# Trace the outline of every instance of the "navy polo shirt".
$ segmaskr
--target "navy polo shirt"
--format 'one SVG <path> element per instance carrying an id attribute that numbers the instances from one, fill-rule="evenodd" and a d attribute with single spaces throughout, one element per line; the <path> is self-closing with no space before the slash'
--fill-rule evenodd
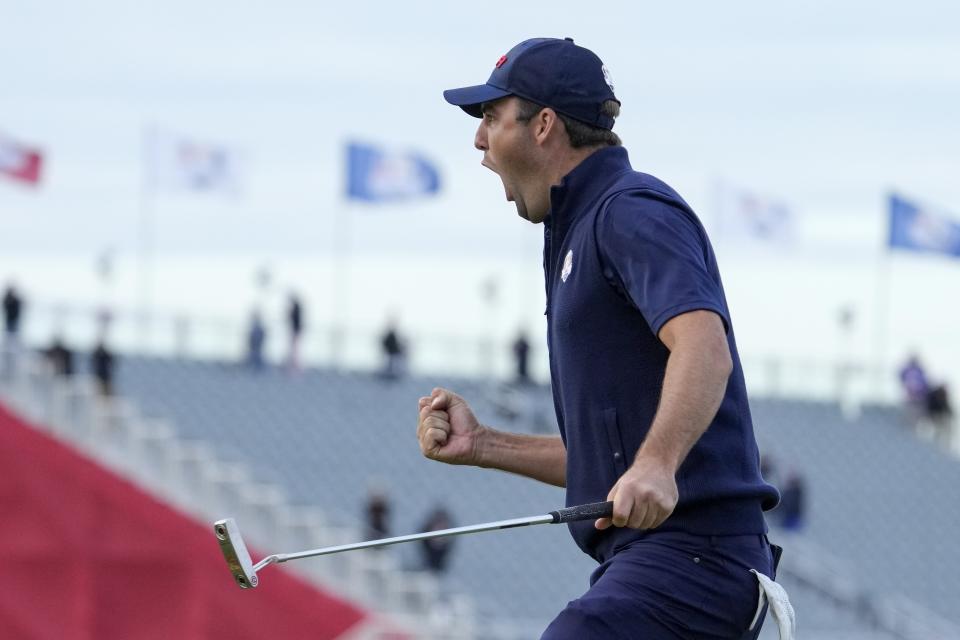
<path id="1" fill-rule="evenodd" d="M 723 319 L 734 367 L 722 402 L 710 426 L 689 453 L 676 474 L 680 498 L 674 513 L 658 529 L 709 535 L 759 534 L 767 531 L 762 511 L 773 508 L 779 500 L 777 490 L 763 481 L 740 360 L 714 252 L 698 218 L 678 194 L 659 179 L 632 170 L 625 148 L 609 147 L 594 152 L 551 190 L 551 208 L 545 223 L 544 267 L 546 280 L 549 355 L 554 399 L 560 432 L 567 449 L 567 505 L 601 501 L 632 462 L 654 418 L 658 406 L 669 351 L 657 336 L 663 325 L 676 315 L 695 310 L 711 310 Z M 602 563 L 623 545 L 648 534 L 620 527 L 597 532 L 592 522 L 571 523 L 572 536 L 583 550 Z"/>

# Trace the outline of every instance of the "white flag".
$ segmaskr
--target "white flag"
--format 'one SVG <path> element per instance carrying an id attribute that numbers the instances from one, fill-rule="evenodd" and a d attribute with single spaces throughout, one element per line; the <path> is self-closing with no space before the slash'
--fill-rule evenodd
<path id="1" fill-rule="evenodd" d="M 154 191 L 193 192 L 206 192 L 226 194 L 236 194 L 239 190 L 239 155 L 237 151 L 221 144 L 210 143 L 163 131 L 151 130 L 146 137 L 145 171 L 147 188 Z"/>
<path id="2" fill-rule="evenodd" d="M 741 241 L 782 245 L 792 244 L 795 239 L 795 229 L 793 213 L 787 205 L 781 201 L 726 183 L 721 183 L 718 187 L 717 220 L 717 236 L 724 241 L 736 242 Z"/>

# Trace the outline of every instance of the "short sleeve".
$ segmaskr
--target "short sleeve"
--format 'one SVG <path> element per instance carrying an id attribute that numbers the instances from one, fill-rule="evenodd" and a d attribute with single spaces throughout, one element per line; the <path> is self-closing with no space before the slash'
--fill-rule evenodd
<path id="1" fill-rule="evenodd" d="M 605 277 L 640 311 L 655 335 L 673 317 L 695 310 L 711 310 L 721 317 L 728 332 L 730 325 L 727 307 L 715 261 L 704 231 L 693 215 L 676 206 L 642 193 L 630 192 L 613 197 L 597 219 L 596 238 Z"/>

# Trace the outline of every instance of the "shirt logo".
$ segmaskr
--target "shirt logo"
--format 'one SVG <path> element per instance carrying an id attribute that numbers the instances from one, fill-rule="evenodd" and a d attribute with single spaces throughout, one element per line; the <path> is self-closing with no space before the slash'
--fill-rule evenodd
<path id="1" fill-rule="evenodd" d="M 561 281 L 566 282 L 572 271 L 573 265 L 573 253 L 572 249 L 568 251 L 565 257 L 561 272 Z"/>

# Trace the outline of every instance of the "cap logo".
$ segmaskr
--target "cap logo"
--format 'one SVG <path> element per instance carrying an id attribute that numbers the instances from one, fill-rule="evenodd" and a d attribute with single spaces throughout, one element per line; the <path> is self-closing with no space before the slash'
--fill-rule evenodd
<path id="1" fill-rule="evenodd" d="M 605 65 L 601 67 L 604 80 L 609 87 L 612 92 L 615 91 L 613 82 L 609 71 Z"/>
<path id="2" fill-rule="evenodd" d="M 500 68 L 507 60 L 507 56 L 506 55 L 502 55 L 497 61 L 495 66 L 496 68 Z"/>

